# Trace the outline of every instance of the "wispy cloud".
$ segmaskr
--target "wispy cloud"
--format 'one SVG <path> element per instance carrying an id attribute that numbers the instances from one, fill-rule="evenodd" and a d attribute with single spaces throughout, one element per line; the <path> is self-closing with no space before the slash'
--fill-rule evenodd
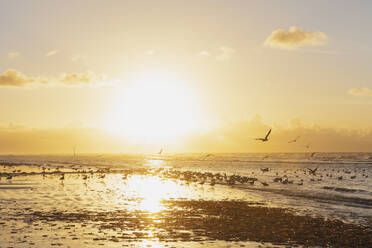
<path id="1" fill-rule="evenodd" d="M 372 152 L 372 129 L 337 129 L 321 127 L 317 125 L 304 125 L 297 119 L 291 121 L 291 125 L 283 127 L 265 124 L 258 116 L 251 120 L 229 123 L 205 132 L 196 133 L 181 141 L 181 145 L 173 150 L 181 152 L 275 152 L 307 152 L 311 151 L 328 152 L 344 152 L 357 151 Z M 71 152 L 71 145 L 79 141 L 79 151 L 84 152 L 119 152 L 124 150 L 134 152 L 147 151 L 148 145 L 113 136 L 99 129 L 93 129 L 78 125 L 73 125 L 63 128 L 56 128 L 40 129 L 14 125 L 0 126 L 0 153 L 38 153 L 42 151 L 46 153 L 63 152 Z M 253 139 L 266 134 L 269 128 L 273 128 L 270 137 L 270 141 L 264 144 Z M 300 135 L 301 139 L 294 145 L 287 142 L 292 139 Z M 310 148 L 304 147 L 311 142 Z"/>
<path id="2" fill-rule="evenodd" d="M 27 76 L 22 73 L 18 71 L 13 69 L 9 69 L 0 75 L 0 86 L 17 87 L 34 87 L 43 85 L 48 86 L 71 86 L 69 87 L 78 86 L 92 86 L 97 87 L 101 86 L 110 85 L 117 81 L 114 80 L 108 80 L 104 74 L 97 74 L 91 71 L 84 72 L 80 73 L 65 73 L 56 78 L 51 78 L 35 77 Z"/>
<path id="3" fill-rule="evenodd" d="M 53 56 L 61 52 L 60 50 L 56 49 L 57 50 L 53 50 L 46 53 L 46 54 L 44 55 L 48 57 Z"/>
<path id="4" fill-rule="evenodd" d="M 207 51 L 203 50 L 204 51 L 200 51 L 200 52 L 196 54 L 196 56 L 201 57 L 209 57 L 210 55 L 211 54 Z"/>
<path id="5" fill-rule="evenodd" d="M 15 125 L 3 126 L 0 125 L 0 138 L 2 142 L 0 142 L 0 153 L 40 153 L 40 151 L 47 153 L 65 153 L 71 151 L 71 144 L 75 144 L 78 140 L 79 146 L 78 148 L 80 152 L 103 152 L 101 151 L 110 152 L 119 152 L 122 150 L 127 150 L 127 147 L 120 145 L 122 141 L 118 138 L 114 137 L 110 134 L 99 129 L 86 128 L 80 127 L 73 127 L 55 128 L 41 129 Z"/>
<path id="6" fill-rule="evenodd" d="M 59 77 L 59 81 L 64 84 L 68 85 L 72 85 L 91 84 L 101 84 L 107 81 L 106 76 L 102 74 L 97 74 L 91 71 L 86 71 L 88 72 L 78 73 L 63 74 Z"/>
<path id="7" fill-rule="evenodd" d="M 297 118 L 291 120 L 289 125 L 268 125 L 263 122 L 261 118 L 256 116 L 254 119 L 245 121 L 232 122 L 203 133 L 196 134 L 189 138 L 185 150 L 195 152 L 199 151 L 210 152 L 245 152 L 248 150 L 251 152 L 297 152 L 312 151 L 335 152 L 359 151 L 372 152 L 372 129 L 367 130 L 363 129 L 339 129 L 323 127 L 316 125 L 308 125 L 304 124 Z M 260 137 L 266 134 L 271 127 L 272 129 L 271 138 L 269 142 L 263 145 L 262 142 L 257 142 L 254 138 Z M 297 136 L 302 136 L 296 146 L 287 142 Z M 311 142 L 311 148 L 309 149 L 304 146 Z"/>
<path id="8" fill-rule="evenodd" d="M 372 96 L 372 90 L 366 87 L 362 88 L 352 88 L 349 90 L 349 94 L 357 96 Z"/>
<path id="9" fill-rule="evenodd" d="M 20 53 L 16 51 L 12 51 L 14 52 L 9 52 L 8 54 L 8 58 L 13 59 L 21 55 L 20 54 Z"/>
<path id="10" fill-rule="evenodd" d="M 218 49 L 220 50 L 220 55 L 219 53 L 216 57 L 216 60 L 220 61 L 224 61 L 230 59 L 236 51 L 232 48 L 227 46 L 222 46 Z"/>
<path id="11" fill-rule="evenodd" d="M 295 49 L 302 46 L 312 46 L 323 45 L 328 40 L 328 36 L 322 32 L 316 32 L 306 31 L 296 27 L 291 26 L 288 31 L 281 29 L 276 30 L 271 33 L 269 37 L 265 40 L 264 45 L 266 46 L 279 48 L 286 49 Z"/>

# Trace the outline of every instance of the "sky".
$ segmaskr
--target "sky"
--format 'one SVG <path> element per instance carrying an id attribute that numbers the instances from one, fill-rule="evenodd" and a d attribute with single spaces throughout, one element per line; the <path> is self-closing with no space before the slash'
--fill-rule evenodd
<path id="1" fill-rule="evenodd" d="M 75 145 L 80 152 L 131 153 L 151 152 L 164 147 L 166 152 L 295 152 L 310 151 L 305 146 L 310 143 L 312 151 L 372 151 L 372 73 L 370 62 L 372 56 L 371 1 L 295 1 L 246 1 L 242 0 L 186 1 L 169 0 L 149 1 L 114 1 L 0 0 L 0 139 L 4 141 L 0 146 L 0 153 L 69 153 Z M 253 139 L 265 135 L 269 128 L 273 128 L 271 141 L 263 144 Z M 287 141 L 298 136 L 302 137 L 296 145 L 289 145 Z"/>

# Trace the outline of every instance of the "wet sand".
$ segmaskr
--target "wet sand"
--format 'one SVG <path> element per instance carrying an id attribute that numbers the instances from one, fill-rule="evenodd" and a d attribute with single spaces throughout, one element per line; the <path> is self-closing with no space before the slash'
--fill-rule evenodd
<path id="1" fill-rule="evenodd" d="M 132 213 L 126 211 L 70 213 L 56 212 L 33 212 L 28 214 L 31 221 L 45 221 L 51 225 L 56 222 L 69 223 L 77 223 L 89 225 L 96 225 L 100 231 L 109 231 L 113 234 L 109 237 L 101 236 L 91 237 L 95 241 L 108 240 L 116 242 L 143 239 L 172 242 L 209 241 L 245 241 L 268 242 L 281 245 L 296 245 L 330 247 L 372 247 L 372 229 L 367 227 L 344 223 L 337 220 L 328 220 L 306 216 L 297 216 L 285 209 L 254 206 L 249 202 L 239 201 L 202 201 L 165 201 L 161 203 L 167 206 L 167 210 L 154 213 L 139 211 Z"/>

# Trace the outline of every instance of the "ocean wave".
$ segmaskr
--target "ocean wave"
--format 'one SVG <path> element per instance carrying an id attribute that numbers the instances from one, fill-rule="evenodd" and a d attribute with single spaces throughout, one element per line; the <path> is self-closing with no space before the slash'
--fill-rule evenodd
<path id="1" fill-rule="evenodd" d="M 323 186 L 325 187 L 321 187 L 323 188 L 321 189 L 332 190 L 339 192 L 354 193 L 366 193 L 370 195 L 372 195 L 372 192 L 367 191 L 365 190 L 359 189 L 345 188 L 339 187 Z"/>

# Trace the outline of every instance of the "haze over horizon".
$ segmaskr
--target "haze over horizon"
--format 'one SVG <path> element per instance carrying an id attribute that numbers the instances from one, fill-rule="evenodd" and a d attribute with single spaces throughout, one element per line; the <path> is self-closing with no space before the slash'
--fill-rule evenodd
<path id="1" fill-rule="evenodd" d="M 70 153 L 75 145 L 81 153 L 130 153 L 157 152 L 162 146 L 168 153 L 185 152 L 372 152 L 372 73 L 370 66 L 372 35 L 369 31 L 372 21 L 372 2 L 366 1 L 297 1 L 190 1 L 184 2 L 171 0 L 151 1 L 20 1 L 0 0 L 0 30 L 2 34 L 0 53 L 0 154 L 57 153 Z M 253 139 L 265 135 L 271 127 L 272 131 L 270 142 L 262 143 Z M 297 136 L 301 137 L 294 145 L 287 142 Z"/>

